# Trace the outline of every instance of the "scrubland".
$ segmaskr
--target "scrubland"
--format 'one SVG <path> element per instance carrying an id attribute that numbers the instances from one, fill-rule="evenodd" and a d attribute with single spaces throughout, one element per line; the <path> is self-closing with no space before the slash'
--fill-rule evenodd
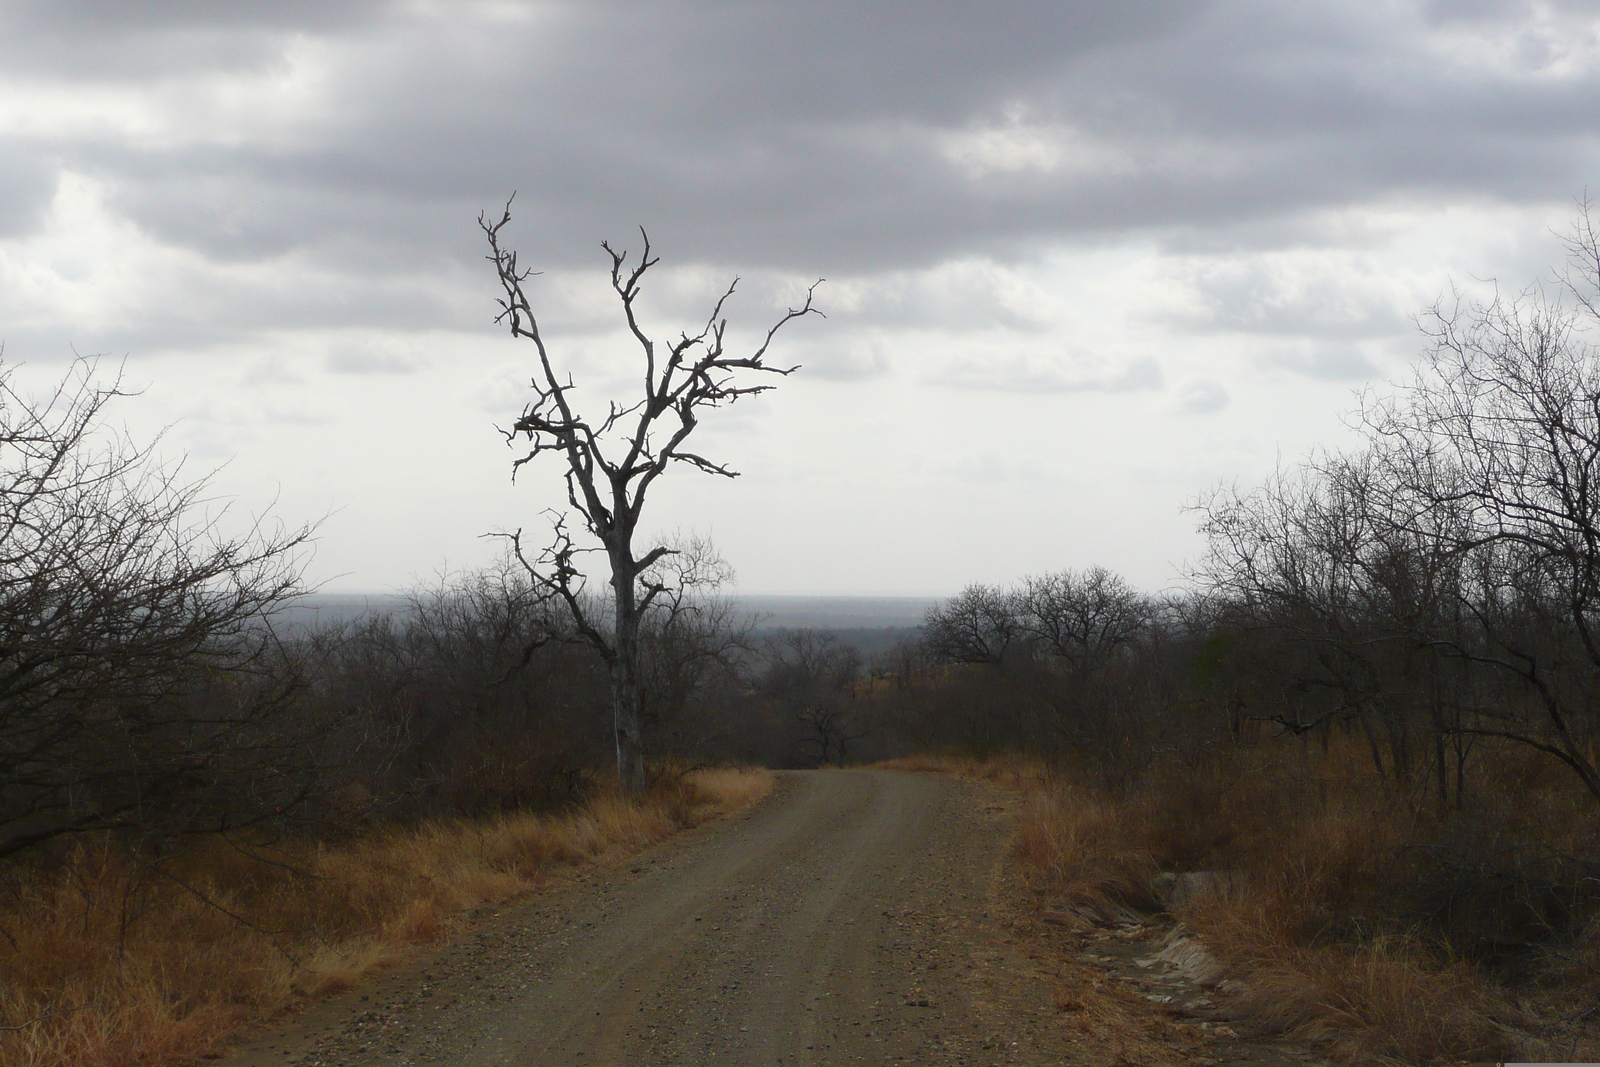
<path id="1" fill-rule="evenodd" d="M 1379 778 L 1362 744 L 1336 737 L 1326 744 L 1289 739 L 1249 747 L 1199 764 L 1158 761 L 1116 788 L 1096 783 L 1096 777 L 1032 759 L 928 757 L 897 761 L 900 766 L 986 778 L 1027 792 L 1016 852 L 1035 909 L 1058 923 L 1088 924 L 1162 910 L 1163 872 L 1213 872 L 1208 891 L 1167 903 L 1172 917 L 1219 960 L 1231 1006 L 1263 1030 L 1312 1042 L 1343 1063 L 1430 1063 L 1517 1058 L 1567 1062 L 1600 1059 L 1600 886 L 1593 875 L 1600 820 L 1581 784 L 1524 748 L 1486 753 L 1477 786 L 1442 810 L 1423 782 L 1411 789 Z"/>
<path id="2" fill-rule="evenodd" d="M 269 841 L 245 835 L 203 835 L 150 855 L 135 842 L 104 835 L 75 839 L 63 853 L 6 870 L 0 925 L 0 1063 L 32 1067 L 117 1067 L 187 1062 L 217 1051 L 236 1028 L 349 986 L 398 959 L 447 939 L 469 922 L 474 908 L 537 891 L 585 864 L 601 863 L 637 851 L 677 831 L 743 808 L 766 794 L 773 777 L 759 770 L 709 769 L 663 776 L 651 793 L 637 802 L 603 790 L 569 811 L 436 820 L 382 828 L 341 841 Z"/>

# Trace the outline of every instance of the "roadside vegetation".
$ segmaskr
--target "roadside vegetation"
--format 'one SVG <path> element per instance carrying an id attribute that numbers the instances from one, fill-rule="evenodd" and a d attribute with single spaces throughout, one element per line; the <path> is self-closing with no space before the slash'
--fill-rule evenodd
<path id="1" fill-rule="evenodd" d="M 1600 1059 L 1600 357 L 1600 242 L 1584 217 L 1571 237 L 1572 268 L 1555 289 L 1433 309 L 1415 379 L 1366 400 L 1361 448 L 1309 457 L 1255 487 L 1220 487 L 1192 502 L 1209 546 L 1177 591 L 1153 598 L 1100 567 L 971 586 L 928 613 L 918 638 L 871 657 L 825 631 L 764 631 L 716 595 L 730 572 L 707 542 L 688 537 L 633 556 L 631 525 L 612 559 L 639 594 L 623 605 L 588 598 L 561 526 L 553 553 L 529 559 L 515 534 L 498 564 L 414 590 L 401 610 L 318 627 L 292 624 L 310 530 L 208 512 L 206 488 L 106 424 L 122 393 L 81 362 L 51 396 L 24 396 L 0 369 L 0 1063 L 173 1064 L 216 1050 L 232 1028 L 337 988 L 460 927 L 477 906 L 533 891 L 574 865 L 616 856 L 753 801 L 772 779 L 748 768 L 871 763 L 989 778 L 1026 794 L 1017 854 L 1035 915 L 1066 930 L 1165 913 L 1213 956 L 1231 1002 L 1261 1027 L 1317 1042 L 1345 1063 Z M 577 424 L 537 422 L 563 394 L 552 384 L 519 430 L 544 451 Z M 1081 1026 L 1126 1008 L 1062 996 Z M 627 305 L 634 286 L 615 257 L 613 277 Z M 624 623 L 626 654 L 604 636 Z"/>
<path id="2" fill-rule="evenodd" d="M 1512 1059 L 1559 1062 L 1592 1060 L 1600 1042 L 1593 1009 L 1600 998 L 1600 932 L 1593 888 L 1596 820 L 1582 785 L 1547 774 L 1536 758 L 1515 749 L 1483 754 L 1500 770 L 1463 808 L 1440 813 L 1421 787 L 1409 794 L 1378 778 L 1359 739 L 1304 743 L 1263 734 L 1197 766 L 1188 761 L 1155 758 L 1137 773 L 1107 783 L 1102 771 L 1070 760 L 1006 753 L 978 759 L 951 752 L 885 761 L 881 766 L 986 780 L 1018 791 L 1024 798 L 1016 850 L 1023 907 L 1057 937 L 1070 930 L 1069 957 L 1092 945 L 1089 934 L 1144 924 L 1154 947 L 1169 926 L 1203 946 L 1212 965 L 1206 977 L 1214 998 L 1262 1032 L 1308 1041 L 1340 1063 L 1439 1063 Z M 1062 988 L 1056 995 L 1066 1020 L 1104 1041 L 1154 1055 L 1175 1043 L 1149 1012 L 1091 978 Z"/>
<path id="3" fill-rule="evenodd" d="M 733 658 L 746 641 L 727 608 L 677 585 L 640 621 L 643 712 L 655 738 L 649 790 L 622 797 L 612 767 L 607 668 L 516 559 L 414 590 L 403 610 L 320 627 L 293 624 L 310 529 L 282 529 L 207 508 L 207 487 L 109 423 L 125 394 L 85 360 L 51 394 L 27 395 L 0 371 L 0 1064 L 85 1067 L 188 1062 L 219 1049 L 233 1029 L 352 983 L 374 968 L 452 935 L 478 907 L 538 890 L 575 866 L 609 860 L 751 803 L 772 784 L 768 772 L 738 769 L 716 745 L 743 693 Z M 671 561 L 700 560 L 704 549 L 688 544 Z"/>
<path id="4" fill-rule="evenodd" d="M 1540 773 L 1524 753 L 1504 752 L 1506 781 L 1485 784 L 1480 798 L 1446 814 L 1386 786 L 1373 773 L 1360 746 L 1336 743 L 1308 754 L 1278 752 L 1262 743 L 1202 771 L 1156 765 L 1123 790 L 1104 790 L 1070 779 L 1037 789 L 1025 815 L 1019 851 L 1042 909 L 1075 922 L 1115 921 L 1120 915 L 1166 910 L 1223 965 L 1216 978 L 1235 980 L 1230 1003 L 1268 1031 L 1319 1041 L 1347 1063 L 1387 1058 L 1409 1063 L 1516 1058 L 1563 1060 L 1591 1058 L 1600 1034 L 1590 1021 L 1600 968 L 1591 886 L 1594 821 L 1582 789 Z M 1174 873 L 1206 872 L 1189 898 L 1170 898 Z"/>
<path id="5" fill-rule="evenodd" d="M 960 772 L 998 774 L 995 754 L 1023 753 L 1030 795 L 1019 848 L 1041 906 L 1063 921 L 1115 922 L 1120 915 L 1166 909 L 1223 964 L 1235 1003 L 1263 1027 L 1322 1042 L 1346 1062 L 1600 1059 L 1600 348 L 1600 243 L 1585 216 L 1570 236 L 1571 268 L 1548 289 L 1438 306 L 1421 319 L 1428 344 L 1412 380 L 1368 396 L 1357 418 L 1366 435 L 1359 449 L 1311 456 L 1254 487 L 1219 486 L 1192 505 L 1209 547 L 1175 594 L 1150 599 L 1101 569 L 1027 578 L 1010 587 L 974 586 L 929 614 L 922 641 L 870 688 L 854 714 L 896 724 L 899 737 L 968 757 Z"/>
<path id="6" fill-rule="evenodd" d="M 610 788 L 559 814 L 524 812 L 388 826 L 341 842 L 211 835 L 184 842 L 156 858 L 109 836 L 96 834 L 30 872 L 14 870 L 0 917 L 9 942 L 0 958 L 0 1062 L 68 1067 L 187 1062 L 220 1050 L 236 1028 L 358 983 L 374 971 L 460 932 L 477 908 L 514 899 L 561 882 L 568 870 L 633 853 L 677 831 L 743 808 L 766 792 L 772 776 L 759 770 L 709 769 L 661 779 L 646 797 L 625 799 Z"/>

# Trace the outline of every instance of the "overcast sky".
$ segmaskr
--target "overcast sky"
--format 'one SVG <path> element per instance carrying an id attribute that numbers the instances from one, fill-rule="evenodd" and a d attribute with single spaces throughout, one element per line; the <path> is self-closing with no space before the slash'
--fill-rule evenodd
<path id="1" fill-rule="evenodd" d="M 704 314 L 724 284 L 743 277 L 729 316 L 747 341 L 818 277 L 825 320 L 807 319 L 780 335 L 775 359 L 804 365 L 776 391 L 707 418 L 700 450 L 745 472 L 731 483 L 682 468 L 658 488 L 652 527 L 710 534 L 749 593 L 945 594 L 973 582 L 1101 563 L 1151 590 L 1171 585 L 1200 546 L 1185 504 L 1218 480 L 1249 482 L 1314 446 L 1343 444 L 1356 391 L 1401 375 L 1420 347 L 1411 316 L 1454 282 L 1518 287 L 1551 273 L 1576 198 L 1600 176 L 1600 3 L 1073 0 L 875 2 L 306 2 L 11 0 L 0 5 L 0 333 L 6 362 L 42 385 L 79 353 L 103 353 L 145 391 L 116 416 L 217 474 L 218 494 L 294 523 L 326 516 L 311 576 L 334 590 L 390 590 L 490 556 L 486 530 L 543 527 L 542 510 L 561 502 L 550 471 L 510 482 L 510 453 L 496 431 L 520 411 L 532 353 L 493 326 L 495 285 L 475 219 L 517 192 L 509 240 L 542 275 L 529 284 L 552 347 L 592 405 L 629 392 L 636 367 L 605 284 L 601 238 L 636 249 L 642 223 L 663 260 L 643 298 L 649 325 L 668 335 Z"/>

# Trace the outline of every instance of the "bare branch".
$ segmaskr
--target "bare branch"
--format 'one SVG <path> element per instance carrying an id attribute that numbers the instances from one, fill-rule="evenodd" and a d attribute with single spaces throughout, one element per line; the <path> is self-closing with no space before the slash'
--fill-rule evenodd
<path id="1" fill-rule="evenodd" d="M 740 371 L 786 375 L 798 368 L 768 367 L 763 360 L 778 331 L 792 320 L 821 312 L 812 305 L 817 282 L 808 287 L 805 300 L 768 328 L 758 348 L 745 356 L 728 355 L 725 308 L 737 289 L 737 278 L 719 295 L 698 334 L 682 333 L 671 346 L 658 346 L 640 320 L 637 303 L 645 278 L 658 263 L 647 232 L 641 227 L 642 252 L 632 263 L 628 252 L 601 242 L 610 262 L 609 280 L 643 360 L 642 395 L 630 402 L 609 401 L 599 422 L 586 421 L 572 405 L 573 381 L 560 382 L 523 284 L 533 276 L 503 244 L 502 234 L 511 217 L 509 199 L 498 220 L 479 216 L 501 288 L 497 320 L 534 345 L 539 370 L 530 383 L 534 396 L 503 436 L 522 453 L 512 463 L 513 476 L 548 453 L 562 456 L 568 503 L 609 559 L 613 607 L 609 627 L 602 628 L 587 616 L 582 600 L 583 576 L 575 563 L 576 551 L 562 519 L 556 520 L 552 544 L 535 560 L 523 553 L 519 531 L 506 537 L 530 577 L 565 603 L 579 631 L 611 666 L 620 775 L 627 789 L 643 789 L 644 763 L 640 737 L 639 633 L 642 617 L 664 599 L 678 604 L 672 587 L 649 573 L 671 550 L 660 545 L 639 555 L 633 543 L 650 487 L 675 461 L 730 479 L 738 474 L 726 465 L 682 447 L 699 424 L 700 414 L 773 387 L 741 380 Z"/>

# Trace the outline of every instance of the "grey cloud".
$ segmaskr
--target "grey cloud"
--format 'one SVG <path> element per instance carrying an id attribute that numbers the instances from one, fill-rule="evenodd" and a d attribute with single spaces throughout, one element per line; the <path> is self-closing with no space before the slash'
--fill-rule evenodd
<path id="1" fill-rule="evenodd" d="M 1446 23 L 1454 21 L 1473 21 L 1504 18 L 1510 16 L 1525 16 L 1533 6 L 1526 0 L 1426 0 L 1424 10 L 1428 19 L 1436 23 Z"/>
<path id="2" fill-rule="evenodd" d="M 57 183 L 57 172 L 47 161 L 36 156 L 21 155 L 3 151 L 4 145 L 0 142 L 0 237 L 18 236 L 34 229 L 51 202 Z"/>
<path id="3" fill-rule="evenodd" d="M 264 421 L 270 424 L 290 426 L 311 426 L 326 425 L 334 420 L 334 416 L 326 412 L 268 405 L 261 412 Z"/>
<path id="4" fill-rule="evenodd" d="M 1379 368 L 1359 347 L 1350 344 L 1328 343 L 1308 340 L 1300 343 L 1275 348 L 1261 359 L 1263 364 L 1317 379 L 1350 382 L 1372 379 L 1382 374 Z"/>
<path id="5" fill-rule="evenodd" d="M 995 453 L 984 453 L 977 455 L 966 455 L 939 468 L 939 473 L 943 479 L 953 479 L 963 482 L 990 485 L 1011 480 L 1018 472 L 1016 465 Z"/>
<path id="6" fill-rule="evenodd" d="M 808 339 L 797 342 L 794 336 L 787 337 L 775 347 L 775 365 L 800 366 L 808 377 L 837 381 L 855 381 L 882 376 L 889 368 L 889 361 L 882 347 L 869 339 L 841 339 L 836 336 L 832 339 Z"/>
<path id="7" fill-rule="evenodd" d="M 344 350 L 329 355 L 325 362 L 326 368 L 333 373 L 351 375 L 405 375 L 415 373 L 419 368 L 419 363 L 415 360 L 401 355 L 364 350 Z"/>
<path id="8" fill-rule="evenodd" d="M 258 277 L 200 276 L 184 273 L 167 280 L 171 291 L 156 293 L 136 314 L 90 327 L 69 318 L 53 324 L 37 321 L 7 331 L 7 336 L 42 358 L 53 358 L 70 350 L 119 354 L 182 350 L 205 352 L 251 337 L 302 329 L 333 329 L 356 325 L 374 325 L 393 330 L 449 329 L 482 334 L 498 333 L 491 323 L 494 311 L 485 277 L 478 304 L 463 307 L 424 277 L 343 278 L 319 270 L 300 275 L 303 265 L 292 261 L 272 264 L 273 283 L 262 285 Z"/>
<path id="9" fill-rule="evenodd" d="M 295 386 L 305 384 L 306 379 L 298 370 L 281 359 L 267 357 L 255 360 L 247 369 L 242 377 L 243 384 L 251 386 Z"/>
<path id="10" fill-rule="evenodd" d="M 1197 415 L 1214 413 L 1227 407 L 1231 399 L 1227 391 L 1219 382 L 1209 380 L 1187 382 L 1177 392 L 1175 408 L 1181 414 Z"/>
<path id="11" fill-rule="evenodd" d="M 297 33 L 351 32 L 366 27 L 394 5 L 391 0 L 274 0 L 268 4 L 246 0 L 15 0 L 0 7 L 0 57 L 10 75 L 43 71 L 63 80 L 86 82 L 169 77 L 198 71 L 260 69 L 279 61 L 285 40 Z"/>
<path id="12" fill-rule="evenodd" d="M 6 5 L 5 20 L 13 29 L 37 33 L 117 38 L 167 29 L 199 27 L 240 29 L 265 27 L 300 30 L 351 26 L 366 20 L 376 10 L 394 6 L 393 0 L 342 0 L 339 4 L 322 0 L 273 0 L 272 4 L 251 0 L 14 0 Z"/>
<path id="13" fill-rule="evenodd" d="M 802 5 L 701 2 L 594 5 L 571 23 L 573 47 L 561 47 L 557 82 L 579 85 L 611 107 L 631 107 L 673 126 L 688 118 L 704 130 L 786 120 L 854 124 L 879 118 L 963 121 L 977 103 L 995 103 L 1054 74 L 1075 57 L 1166 33 L 1208 5 L 1202 0 L 1135 0 L 1114 5 L 1052 0 L 1003 0 L 980 11 L 960 0 L 907 4 L 831 0 Z M 683 55 L 716 56 L 716 64 L 684 64 Z M 617 55 L 627 55 L 632 63 L 614 64 Z"/>
<path id="14" fill-rule="evenodd" d="M 474 215 L 520 189 L 512 237 L 532 266 L 593 266 L 599 237 L 627 238 L 641 221 L 677 260 L 832 275 L 915 268 L 959 256 L 1028 257 L 1052 242 L 1097 240 L 1130 230 L 1232 233 L 1272 221 L 1398 195 L 1551 201 L 1580 190 L 1598 162 L 1595 73 L 1533 80 L 1431 59 L 1426 35 L 1468 18 L 1528 19 L 1516 5 L 1286 5 L 1265 0 L 1146 0 L 1118 5 L 1026 0 L 980 9 L 950 0 L 929 4 L 575 3 L 530 7 L 527 21 L 488 21 L 485 8 L 458 4 L 445 22 L 388 6 L 199 4 L 142 4 L 97 22 L 115 4 L 31 4 L 10 15 L 14 41 L 68 40 L 81 30 L 95 47 L 146 49 L 156 58 L 102 75 L 131 81 L 173 77 L 164 49 L 210 56 L 218 70 L 280 64 L 295 31 L 323 40 L 338 57 L 315 114 L 285 143 L 163 147 L 43 137 L 15 149 L 35 167 L 69 166 L 104 179 L 119 210 L 162 239 L 232 263 L 298 255 L 350 279 L 356 295 L 342 311 L 316 298 L 309 313 L 366 323 L 394 304 L 360 298 L 391 274 L 482 268 Z M 1045 163 L 970 171 L 948 156 L 947 138 L 1014 128 L 1046 140 Z M 34 68 L 63 83 L 83 79 L 84 64 L 43 47 Z"/>
<path id="15" fill-rule="evenodd" d="M 1516 22 L 1523 21 L 1536 14 L 1540 8 L 1558 12 L 1593 17 L 1597 11 L 1595 0 L 1542 0 L 1538 4 L 1531 0 L 1426 0 L 1423 8 L 1429 20 L 1438 23 L 1461 22 Z"/>
<path id="16" fill-rule="evenodd" d="M 929 377 L 931 384 L 966 390 L 1037 393 L 1123 393 L 1158 390 L 1164 385 L 1164 377 L 1158 362 L 1148 358 L 1134 360 L 1121 367 L 1088 369 L 1066 362 L 1021 356 L 993 359 L 965 358 L 954 361 L 942 371 Z"/>
<path id="17" fill-rule="evenodd" d="M 1202 330 L 1288 336 L 1310 336 L 1351 340 L 1391 336 L 1408 330 L 1407 316 L 1396 308 L 1392 280 L 1354 275 L 1349 265 L 1337 261 L 1296 270 L 1294 265 L 1257 258 L 1212 264 L 1188 282 L 1201 307 L 1199 311 L 1170 317 L 1181 325 Z"/>
<path id="18" fill-rule="evenodd" d="M 945 335 L 1000 329 L 1021 334 L 1037 334 L 1050 330 L 1053 293 L 1036 286 L 1027 276 L 1009 272 L 984 259 L 954 263 L 934 272 L 887 272 L 883 275 L 830 279 L 816 293 L 831 323 L 843 326 L 871 326 L 936 331 Z"/>
<path id="19" fill-rule="evenodd" d="M 354 325 L 372 325 L 391 330 L 449 330 L 484 335 L 499 335 L 491 320 L 494 312 L 485 277 L 478 304 L 463 308 L 423 278 L 343 279 L 319 272 L 300 278 L 296 262 L 275 263 L 273 284 L 262 285 L 255 278 L 201 277 L 185 274 L 173 278 L 138 310 L 119 319 L 88 326 L 69 316 L 52 322 L 36 312 L 26 324 L 6 326 L 3 337 L 18 356 L 47 361 L 70 359 L 74 351 L 122 356 L 182 351 L 204 353 L 226 350 L 243 339 L 273 337 L 301 329 L 341 329 Z"/>
<path id="20" fill-rule="evenodd" d="M 359 276 L 369 282 L 383 274 L 452 262 L 481 264 L 482 236 L 474 221 L 483 204 L 466 197 L 430 197 L 416 190 L 391 190 L 380 180 L 364 183 L 354 160 L 347 169 L 328 159 L 302 154 L 294 167 L 266 149 L 195 149 L 182 152 L 144 153 L 123 146 L 87 145 L 76 160 L 84 171 L 106 182 L 112 207 L 163 241 L 200 250 L 210 258 L 226 262 L 262 260 L 301 250 L 343 270 L 365 265 Z"/>

